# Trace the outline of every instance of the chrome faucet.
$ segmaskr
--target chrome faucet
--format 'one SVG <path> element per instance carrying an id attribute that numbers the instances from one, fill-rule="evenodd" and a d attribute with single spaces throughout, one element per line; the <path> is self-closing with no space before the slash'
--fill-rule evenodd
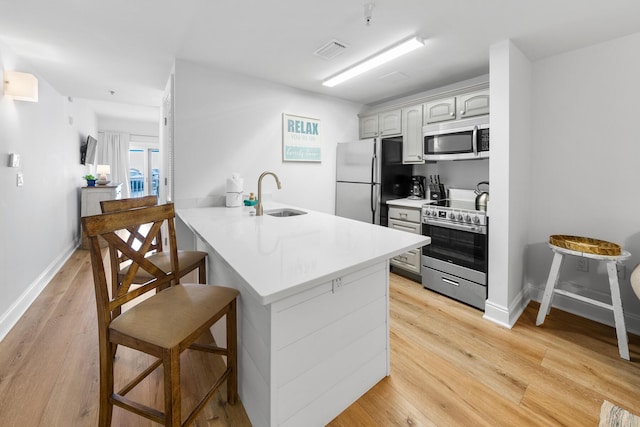
<path id="1" fill-rule="evenodd" d="M 262 184 L 262 179 L 267 175 L 272 175 L 276 181 L 277 187 L 279 189 L 281 189 L 281 183 L 279 179 L 275 173 L 267 171 L 264 171 L 260 176 L 258 180 L 258 201 L 255 207 L 256 212 L 256 216 L 263 216 L 262 197 L 262 192 L 261 188 Z"/>

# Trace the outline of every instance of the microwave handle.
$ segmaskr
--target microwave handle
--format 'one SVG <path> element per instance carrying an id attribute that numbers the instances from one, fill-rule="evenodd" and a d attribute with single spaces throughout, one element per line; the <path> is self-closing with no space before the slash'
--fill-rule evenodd
<path id="1" fill-rule="evenodd" d="M 478 154 L 478 125 L 474 126 L 472 136 L 472 147 L 474 156 L 477 156 Z"/>

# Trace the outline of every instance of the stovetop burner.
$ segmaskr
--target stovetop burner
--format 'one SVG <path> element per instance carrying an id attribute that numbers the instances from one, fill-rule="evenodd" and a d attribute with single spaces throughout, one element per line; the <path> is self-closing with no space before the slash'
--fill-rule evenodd
<path id="1" fill-rule="evenodd" d="M 449 225 L 467 229 L 474 232 L 486 233 L 486 211 L 475 210 L 475 194 L 472 190 L 450 189 L 449 198 L 442 200 L 429 202 L 423 205 L 422 212 L 422 220 L 424 224 L 442 225 L 444 226 Z"/>

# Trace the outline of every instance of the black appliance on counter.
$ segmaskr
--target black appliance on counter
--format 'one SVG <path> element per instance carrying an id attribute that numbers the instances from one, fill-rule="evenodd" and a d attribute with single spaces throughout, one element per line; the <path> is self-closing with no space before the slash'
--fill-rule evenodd
<path id="1" fill-rule="evenodd" d="M 388 208 L 386 202 L 390 200 L 408 197 L 411 189 L 412 165 L 402 164 L 402 137 L 381 139 L 375 138 L 351 142 L 337 143 L 336 189 L 336 215 L 371 223 L 388 226 Z"/>
<path id="2" fill-rule="evenodd" d="M 411 177 L 410 194 L 408 197 L 410 199 L 417 200 L 425 198 L 425 187 L 426 177 L 417 175 Z"/>

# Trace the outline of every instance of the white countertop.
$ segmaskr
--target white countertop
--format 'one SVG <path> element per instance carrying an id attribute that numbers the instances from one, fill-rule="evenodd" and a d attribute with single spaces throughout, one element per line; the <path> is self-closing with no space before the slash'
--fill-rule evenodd
<path id="1" fill-rule="evenodd" d="M 251 287 L 259 301 L 265 305 L 320 284 L 351 271 L 356 267 L 364 267 L 393 257 L 411 249 L 430 243 L 430 238 L 305 209 L 308 214 L 291 217 L 254 216 L 255 209 L 251 207 L 211 207 L 207 208 L 178 209 L 177 214 L 195 234 L 220 255 Z M 264 207 L 265 211 L 282 206 L 267 202 Z"/>
<path id="2" fill-rule="evenodd" d="M 404 198 L 402 199 L 389 200 L 385 203 L 388 205 L 400 206 L 404 207 L 421 208 L 425 204 L 430 201 L 426 199 L 414 199 Z"/>

